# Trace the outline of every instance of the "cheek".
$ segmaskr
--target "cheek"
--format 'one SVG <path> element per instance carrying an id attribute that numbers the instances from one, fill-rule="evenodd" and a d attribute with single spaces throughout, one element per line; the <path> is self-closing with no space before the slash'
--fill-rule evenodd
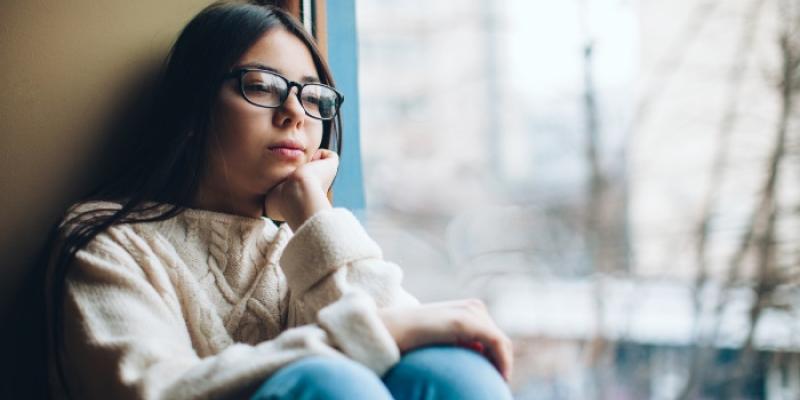
<path id="1" fill-rule="evenodd" d="M 213 124 L 215 133 L 220 146 L 226 157 L 231 158 L 229 162 L 243 161 L 259 154 L 261 139 L 259 132 L 263 130 L 264 124 L 268 124 L 270 116 L 268 112 L 255 112 L 252 108 L 242 102 L 223 98 L 215 111 Z"/>
<path id="2" fill-rule="evenodd" d="M 323 126 L 322 122 L 318 120 L 311 119 L 308 123 L 309 149 L 312 155 L 321 147 L 323 135 Z"/>

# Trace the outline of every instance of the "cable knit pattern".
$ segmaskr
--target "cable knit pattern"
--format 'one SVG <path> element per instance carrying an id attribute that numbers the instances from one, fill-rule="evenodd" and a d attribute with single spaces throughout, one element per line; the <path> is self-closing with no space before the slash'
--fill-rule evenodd
<path id="1" fill-rule="evenodd" d="M 191 209 L 164 221 L 117 225 L 103 232 L 78 253 L 67 277 L 64 305 L 65 375 L 74 398 L 159 399 L 245 398 L 276 370 L 297 359 L 312 355 L 350 357 L 381 375 L 399 359 L 398 348 L 376 313 L 378 307 L 419 303 L 399 286 L 403 275 L 397 266 L 382 261 L 380 250 L 348 210 L 336 209 L 316 214 L 293 234 L 286 224 L 278 228 L 268 219 L 244 217 Z M 118 204 L 94 202 L 75 206 L 70 215 L 85 211 L 120 208 Z M 56 399 L 62 394 L 62 382 L 52 382 Z M 73 227 L 63 224 L 63 233 Z"/>

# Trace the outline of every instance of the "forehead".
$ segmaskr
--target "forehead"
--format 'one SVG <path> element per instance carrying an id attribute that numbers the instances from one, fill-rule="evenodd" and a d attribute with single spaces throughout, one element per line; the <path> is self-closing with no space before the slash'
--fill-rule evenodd
<path id="1" fill-rule="evenodd" d="M 292 80 L 307 80 L 303 78 L 312 78 L 319 79 L 311 53 L 302 40 L 283 28 L 274 28 L 263 35 L 238 59 L 237 66 L 252 65 L 263 65 L 273 69 Z"/>

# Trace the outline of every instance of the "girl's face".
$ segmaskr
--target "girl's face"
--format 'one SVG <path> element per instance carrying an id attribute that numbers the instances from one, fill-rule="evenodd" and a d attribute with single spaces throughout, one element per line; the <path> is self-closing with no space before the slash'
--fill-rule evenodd
<path id="1" fill-rule="evenodd" d="M 203 179 L 197 201 L 201 207 L 240 215 L 261 215 L 263 197 L 270 189 L 290 175 L 297 167 L 309 161 L 320 146 L 323 129 L 322 122 L 306 115 L 297 97 L 297 86 L 291 89 L 290 94 L 282 105 L 276 108 L 262 108 L 249 103 L 241 94 L 238 77 L 224 80 L 212 115 L 209 142 L 210 148 L 208 173 Z M 301 83 L 318 82 L 319 78 L 310 52 L 301 40 L 282 28 L 275 28 L 263 35 L 237 62 L 233 69 L 252 68 L 268 69 L 290 80 Z"/>

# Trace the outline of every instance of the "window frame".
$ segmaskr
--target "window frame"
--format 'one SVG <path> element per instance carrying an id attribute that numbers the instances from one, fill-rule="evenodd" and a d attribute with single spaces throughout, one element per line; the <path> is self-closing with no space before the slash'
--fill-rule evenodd
<path id="1" fill-rule="evenodd" d="M 360 107 L 358 87 L 358 59 L 356 15 L 355 0 L 336 0 L 336 7 L 327 8 L 327 0 L 281 0 L 274 2 L 288 11 L 300 20 L 314 37 L 323 56 L 327 61 L 335 80 L 337 89 L 344 94 L 346 99 L 340 111 L 342 117 L 343 137 L 339 170 L 332 189 L 334 205 L 356 211 L 363 211 L 366 205 L 361 156 L 360 133 Z"/>

